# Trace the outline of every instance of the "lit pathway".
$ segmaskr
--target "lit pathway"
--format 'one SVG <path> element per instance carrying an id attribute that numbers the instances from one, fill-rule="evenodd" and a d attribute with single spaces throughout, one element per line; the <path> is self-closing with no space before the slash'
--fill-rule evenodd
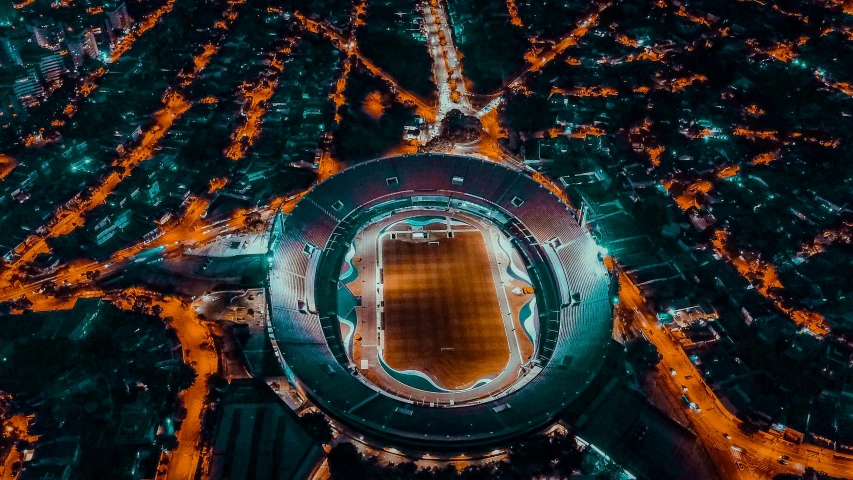
<path id="1" fill-rule="evenodd" d="M 443 3 L 438 0 L 432 0 L 428 3 L 424 2 L 421 6 L 428 49 L 433 60 L 433 73 L 438 89 L 438 107 L 435 122 L 431 123 L 428 130 L 422 133 L 421 143 L 425 144 L 440 133 L 441 122 L 450 110 L 456 109 L 467 115 L 473 115 L 475 112 L 468 99 L 469 94 L 465 86 L 465 82 L 449 22 Z"/>
<path id="2" fill-rule="evenodd" d="M 162 318 L 170 317 L 173 319 L 169 325 L 174 328 L 181 344 L 185 363 L 193 367 L 197 375 L 194 384 L 179 394 L 187 414 L 176 434 L 178 441 L 178 447 L 167 455 L 169 459 L 168 468 L 164 472 L 158 471 L 157 478 L 165 479 L 186 480 L 194 478 L 201 456 L 199 445 L 206 399 L 208 392 L 207 379 L 219 369 L 219 360 L 207 324 L 199 319 L 191 306 L 183 303 L 180 299 L 171 297 L 161 298 L 156 294 L 137 289 L 131 289 L 111 299 L 116 306 L 123 309 L 130 309 L 132 305 L 125 301 L 125 295 L 148 295 L 155 298 L 153 303 L 163 308 Z"/>

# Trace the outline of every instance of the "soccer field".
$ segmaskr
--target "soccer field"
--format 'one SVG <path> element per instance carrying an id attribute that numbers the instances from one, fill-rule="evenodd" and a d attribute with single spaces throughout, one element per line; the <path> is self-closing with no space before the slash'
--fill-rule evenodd
<path id="1" fill-rule="evenodd" d="M 433 244 L 422 240 L 410 241 L 408 235 L 401 235 L 402 239 L 383 238 L 381 247 L 384 284 L 384 360 L 395 370 L 416 370 L 427 374 L 441 387 L 453 389 L 468 388 L 480 379 L 497 375 L 507 366 L 510 353 L 484 238 L 479 231 L 456 231 L 451 239 L 444 232 L 431 234 Z"/>

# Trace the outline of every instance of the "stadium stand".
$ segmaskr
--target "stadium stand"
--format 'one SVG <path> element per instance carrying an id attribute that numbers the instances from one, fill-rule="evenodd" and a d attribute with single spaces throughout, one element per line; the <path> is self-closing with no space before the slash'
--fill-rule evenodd
<path id="1" fill-rule="evenodd" d="M 339 421 L 364 434 L 400 445 L 438 450 L 497 445 L 524 433 L 545 427 L 586 388 L 601 367 L 612 327 L 609 293 L 611 278 L 599 259 L 597 247 L 589 235 L 584 233 L 567 205 L 522 170 L 471 157 L 430 154 L 421 154 L 368 161 L 343 171 L 312 188 L 284 221 L 281 238 L 273 255 L 268 284 L 273 339 L 279 347 L 291 382 L 302 387 L 314 403 Z M 414 206 L 459 210 L 486 219 L 506 233 L 521 256 L 535 289 L 539 316 L 537 351 L 527 376 L 514 387 L 509 387 L 482 400 L 461 405 L 432 405 L 396 397 L 361 377 L 344 350 L 337 316 L 336 289 L 341 266 L 352 239 L 364 224 L 378 216 Z M 309 296 L 316 300 L 316 311 L 309 310 Z M 309 262 L 309 255 L 316 247 L 318 258 Z"/>

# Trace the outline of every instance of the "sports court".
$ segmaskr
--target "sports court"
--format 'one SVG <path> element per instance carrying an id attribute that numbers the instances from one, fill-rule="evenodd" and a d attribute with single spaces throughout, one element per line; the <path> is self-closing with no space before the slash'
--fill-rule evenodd
<path id="1" fill-rule="evenodd" d="M 452 238 L 445 232 L 430 232 L 428 239 L 413 239 L 411 234 L 399 234 L 395 240 L 386 235 L 380 240 L 384 287 L 384 358 L 389 367 L 399 371 L 415 370 L 428 374 L 441 388 L 460 389 L 472 386 L 477 380 L 498 375 L 508 365 L 510 353 L 488 255 L 483 236 L 477 230 L 453 231 Z"/>

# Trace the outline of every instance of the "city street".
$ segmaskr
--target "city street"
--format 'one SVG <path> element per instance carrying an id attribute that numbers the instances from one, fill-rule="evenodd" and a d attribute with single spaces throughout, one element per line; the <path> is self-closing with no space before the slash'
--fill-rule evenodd
<path id="1" fill-rule="evenodd" d="M 207 323 L 199 319 L 190 305 L 186 305 L 178 298 L 164 297 L 137 289 L 121 292 L 121 295 L 154 295 L 154 304 L 162 307 L 162 318 L 171 317 L 172 321 L 169 325 L 174 328 L 181 344 L 185 363 L 194 369 L 197 376 L 192 386 L 181 392 L 180 397 L 187 414 L 176 434 L 178 441 L 178 448 L 163 456 L 168 459 L 168 468 L 158 470 L 157 478 L 183 480 L 193 478 L 201 458 L 200 442 L 204 411 L 206 407 L 205 402 L 208 392 L 207 379 L 219 370 L 219 360 Z M 120 296 L 111 300 L 121 308 L 130 309 L 132 305 L 126 304 Z"/>
<path id="2" fill-rule="evenodd" d="M 189 204 L 182 220 L 163 232 L 154 239 L 140 243 L 114 253 L 109 260 L 99 262 L 83 261 L 70 264 L 57 273 L 41 278 L 36 278 L 31 282 L 5 288 L 0 290 L 0 301 L 13 300 L 25 295 L 32 301 L 34 310 L 49 310 L 56 305 L 56 299 L 45 295 L 40 292 L 41 287 L 49 281 L 57 285 L 76 285 L 85 290 L 90 282 L 85 276 L 86 272 L 100 271 L 101 277 L 120 273 L 134 263 L 141 261 L 151 262 L 176 255 L 182 255 L 184 251 L 201 247 L 229 233 L 242 231 L 245 227 L 246 218 L 253 211 L 239 211 L 231 216 L 204 221 L 200 218 L 207 207 L 207 200 L 196 199 Z M 268 222 L 279 209 L 286 213 L 291 209 L 300 196 L 287 199 L 281 199 L 258 211 L 263 221 Z M 142 255 L 149 251 L 151 256 Z"/>
<path id="3" fill-rule="evenodd" d="M 421 135 L 420 143 L 425 144 L 440 133 L 441 122 L 450 110 L 456 109 L 467 115 L 474 115 L 474 110 L 471 105 L 456 47 L 453 39 L 453 35 L 443 2 L 438 0 L 433 0 L 422 4 L 422 10 L 427 47 L 433 60 L 433 76 L 436 82 L 438 97 L 438 109 L 435 120 Z"/>
<path id="4" fill-rule="evenodd" d="M 652 478 L 677 465 L 688 443 L 704 478 L 769 480 L 780 474 L 852 478 L 853 424 L 853 341 L 851 335 L 853 213 L 849 200 L 853 169 L 842 160 L 851 153 L 851 1 L 764 1 L 534 2 L 481 0 L 250 2 L 16 0 L 0 7 L 0 222 L 3 226 L 0 297 L 8 330 L 0 343 L 4 363 L 22 359 L 0 390 L 15 400 L 10 426 L 39 426 L 26 462 L 15 447 L 0 462 L 0 480 L 16 480 L 54 466 L 57 438 L 93 439 L 92 429 L 106 440 L 80 442 L 65 476 L 85 477 L 111 451 L 111 470 L 165 480 L 206 479 L 213 443 L 216 461 L 228 456 L 205 434 L 209 375 L 248 380 L 270 374 L 297 414 L 320 407 L 334 419 L 360 412 L 362 433 L 334 423 L 335 443 L 352 442 L 361 454 L 386 462 L 416 461 L 422 467 L 464 466 L 507 457 L 511 435 L 494 436 L 513 422 L 542 425 L 553 420 L 587 437 L 627 470 Z M 472 194 L 489 217 L 514 216 L 522 238 L 554 246 L 552 266 L 569 272 L 584 260 L 566 247 L 587 236 L 620 286 L 612 335 L 633 356 L 634 339 L 647 339 L 661 356 L 654 370 L 625 363 L 627 379 L 601 374 L 576 354 L 538 356 L 536 366 L 593 379 L 575 389 L 544 375 L 536 379 L 612 408 L 573 401 L 538 417 L 518 399 L 441 421 L 427 422 L 420 408 L 501 399 L 502 389 L 530 383 L 523 345 L 509 341 L 510 361 L 488 387 L 461 383 L 434 394 L 393 377 L 378 361 L 393 366 L 386 313 L 381 248 L 356 253 L 365 266 L 358 281 L 379 291 L 354 291 L 358 329 L 344 321 L 351 363 L 406 406 L 386 408 L 380 387 L 359 403 L 326 403 L 307 395 L 294 402 L 290 390 L 342 392 L 325 376 L 304 382 L 317 365 L 295 369 L 308 344 L 339 357 L 323 365 L 330 376 L 346 362 L 331 342 L 337 322 L 315 302 L 315 272 L 321 248 L 335 245 L 318 231 L 359 218 L 349 206 L 374 206 L 342 187 L 366 183 L 401 201 L 413 191 L 411 206 L 442 200 L 452 178 L 453 207 Z M 610 349 L 607 300 L 615 290 L 590 300 L 555 270 L 561 297 L 550 309 L 527 316 L 541 337 L 599 339 Z M 58 347 L 63 379 L 95 399 L 86 411 L 98 421 L 66 422 L 52 402 L 67 395 L 28 385 L 26 368 L 46 356 L 26 343 L 33 339 Z M 120 365 L 146 371 L 95 375 L 89 365 L 106 365 L 86 344 L 96 317 L 118 305 L 118 326 L 138 314 L 156 333 L 108 331 L 110 349 L 124 343 Z M 154 398 L 164 365 L 182 369 L 181 359 L 199 375 L 192 387 L 150 400 L 122 394 L 123 377 L 136 378 Z M 460 428 L 459 437 L 436 435 L 446 455 L 395 446 L 396 431 L 413 424 L 425 437 L 436 424 Z M 278 310 L 265 297 L 284 281 L 275 272 L 284 238 L 299 281 Z M 271 459 L 268 439 L 247 441 L 234 424 L 238 464 L 287 463 L 293 459 Z M 175 394 L 186 412 L 174 451 L 162 453 L 150 430 L 170 429 Z M 497 450 L 473 459 L 463 446 L 481 412 Z M 539 203 L 557 196 L 560 210 L 579 222 L 584 233 L 575 236 Z M 468 165 L 443 173 L 443 154 L 489 160 L 479 175 Z M 594 323 L 549 323 L 569 306 L 600 315 Z M 289 343 L 276 338 L 289 328 L 302 327 L 305 310 L 321 319 L 322 330 L 294 332 Z M 512 297 L 498 290 L 506 337 L 514 336 Z M 395 210 L 360 233 L 374 244 L 400 210 Z M 678 328 L 663 324 L 664 312 L 700 311 L 701 323 L 677 317 Z M 148 297 L 168 317 L 183 351 L 179 359 L 174 335 L 152 316 Z M 152 438 L 129 446 L 114 430 L 138 431 Z M 325 184 L 342 190 L 306 199 L 311 210 L 293 207 Z M 535 294 L 541 308 L 551 291 L 540 279 Z M 289 321 L 265 322 L 273 312 L 295 312 Z M 398 373 L 429 371 L 401 361 Z M 64 347 L 91 361 L 67 362 Z M 256 330 L 250 348 L 241 336 L 248 325 Z M 494 265 L 501 254 L 487 241 L 487 256 Z M 274 429 L 256 429 L 283 440 L 291 433 Z M 247 300 L 219 297 L 219 292 L 245 292 Z M 407 160 L 419 163 L 411 176 L 400 166 Z M 325 461 L 314 478 L 332 478 Z M 141 348 L 134 334 L 161 347 Z M 538 238 L 545 225 L 562 228 Z M 218 473 L 237 478 L 230 464 Z M 493 269 L 495 286 L 506 279 Z M 503 181 L 495 171 L 512 170 Z"/>
<path id="5" fill-rule="evenodd" d="M 729 412 L 703 380 L 702 376 L 681 348 L 647 309 L 644 300 L 625 273 L 620 276 L 620 301 L 635 313 L 636 326 L 655 346 L 663 358 L 658 368 L 659 376 L 664 379 L 674 403 L 682 405 L 693 427 L 714 460 L 723 478 L 758 479 L 768 479 L 779 473 L 802 474 L 807 466 L 839 478 L 850 477 L 853 458 L 810 444 L 796 445 L 762 431 L 750 436 L 743 434 L 738 427 L 740 422 L 735 415 Z M 682 402 L 682 386 L 686 386 L 689 399 L 700 407 L 701 412 L 690 411 Z M 790 457 L 785 466 L 778 462 L 783 455 Z M 671 369 L 676 371 L 676 375 L 669 374 Z"/>

